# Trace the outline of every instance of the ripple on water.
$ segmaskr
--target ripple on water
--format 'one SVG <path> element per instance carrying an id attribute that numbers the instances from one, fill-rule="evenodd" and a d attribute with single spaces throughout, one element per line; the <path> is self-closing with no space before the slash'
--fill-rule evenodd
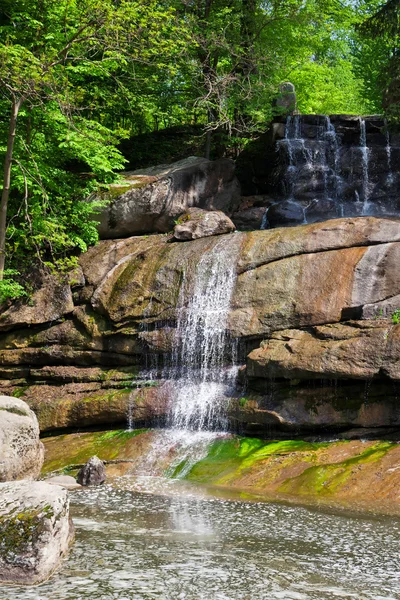
<path id="1" fill-rule="evenodd" d="M 35 588 L 1 588 L 0 595 L 2 600 L 287 600 L 399 600 L 400 578 L 399 543 L 400 521 L 392 518 L 334 514 L 278 504 L 248 503 L 193 496 L 159 495 L 104 486 L 72 494 L 72 511 L 77 532 L 76 542 L 70 555 L 60 571 L 48 582 Z"/>

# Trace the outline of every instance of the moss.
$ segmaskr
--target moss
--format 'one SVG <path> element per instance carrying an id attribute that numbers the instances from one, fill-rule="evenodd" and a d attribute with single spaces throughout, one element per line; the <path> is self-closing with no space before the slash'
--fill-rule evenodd
<path id="1" fill-rule="evenodd" d="M 5 562 L 12 563 L 16 560 L 20 560 L 20 555 L 28 551 L 44 530 L 44 520 L 52 518 L 55 514 L 49 504 L 41 508 L 28 509 L 22 512 L 16 512 L 0 517 L 0 555 Z"/>
<path id="2" fill-rule="evenodd" d="M 4 411 L 21 416 L 29 416 L 28 412 L 14 407 L 4 408 L 6 407 L 0 407 L 0 411 Z"/>
<path id="3" fill-rule="evenodd" d="M 123 381 L 135 379 L 139 377 L 142 368 L 134 366 L 135 367 L 120 367 L 117 369 L 111 369 L 103 370 L 100 376 L 100 381 L 105 382 L 123 380 Z"/>
<path id="4" fill-rule="evenodd" d="M 15 388 L 12 392 L 12 396 L 15 397 L 19 398 L 24 395 L 27 390 L 28 390 L 30 386 L 26 385 L 27 386 L 23 386 Z"/>
<path id="5" fill-rule="evenodd" d="M 313 466 L 307 469 L 299 476 L 284 482 L 279 488 L 279 492 L 301 495 L 334 495 L 340 488 L 346 484 L 356 468 L 360 466 L 379 461 L 390 450 L 396 445 L 390 442 L 378 442 L 361 453 L 338 463 L 325 464 Z"/>
<path id="6" fill-rule="evenodd" d="M 96 455 L 102 460 L 113 460 L 118 458 L 121 452 L 132 439 L 148 430 L 144 429 L 132 430 L 116 430 L 104 432 L 92 432 L 80 434 L 65 435 L 49 438 L 43 440 L 46 450 L 45 461 L 42 473 L 46 474 L 56 471 L 64 470 L 66 472 L 70 471 L 73 465 L 85 463 L 91 456 Z"/>
<path id="7" fill-rule="evenodd" d="M 101 195 L 102 198 L 108 200 L 112 201 L 123 194 L 131 189 L 132 185 L 128 183 L 124 184 L 114 184 L 110 186 L 108 190 Z"/>
<path id="8" fill-rule="evenodd" d="M 81 398 L 78 402 L 86 404 L 101 402 L 102 403 L 110 403 L 117 399 L 124 398 L 125 394 L 129 393 L 131 390 L 131 388 L 127 386 L 126 382 L 121 382 L 123 386 L 123 389 L 111 390 L 112 391 L 99 390 L 99 394 L 93 393 L 89 396 Z"/>
<path id="9" fill-rule="evenodd" d="M 272 456 L 282 456 L 300 452 L 309 453 L 326 446 L 328 444 L 313 444 L 298 440 L 266 442 L 256 438 L 233 438 L 215 441 L 210 448 L 207 457 L 195 464 L 185 478 L 193 481 L 223 485 L 240 476 L 244 471 L 249 470 L 256 464 Z M 181 465 L 177 468 L 181 471 Z"/>
<path id="10" fill-rule="evenodd" d="M 175 224 L 177 225 L 184 224 L 184 223 L 189 221 L 191 217 L 190 218 L 190 214 L 183 214 L 185 215 L 181 215 L 178 219 L 175 220 Z"/>

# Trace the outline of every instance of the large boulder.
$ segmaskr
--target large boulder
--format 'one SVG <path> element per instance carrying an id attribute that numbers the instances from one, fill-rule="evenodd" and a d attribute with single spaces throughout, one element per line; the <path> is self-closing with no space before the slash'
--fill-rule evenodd
<path id="1" fill-rule="evenodd" d="M 229 217 L 221 211 L 207 211 L 196 208 L 191 208 L 179 218 L 178 222 L 174 229 L 174 238 L 179 241 L 187 241 L 205 237 L 230 233 L 235 230 L 235 226 Z"/>
<path id="2" fill-rule="evenodd" d="M 67 491 L 58 486 L 48 484 L 44 482 L 21 481 L 15 482 L 0 483 L 0 582 L 4 584 L 37 584 L 47 579 L 58 566 L 66 553 L 73 539 L 73 526 L 69 516 L 69 501 Z"/>
<path id="3" fill-rule="evenodd" d="M 235 167 L 234 163 L 226 158 L 212 161 L 202 158 L 192 157 L 169 165 L 161 165 L 148 169 L 125 173 L 123 182 L 110 187 L 110 191 L 104 197 L 110 202 L 100 211 L 99 235 L 103 239 L 127 237 L 135 234 L 171 231 L 177 218 L 191 207 L 197 207 L 209 210 L 221 210 L 229 215 L 236 210 L 240 200 L 240 187 L 234 173 Z"/>
<path id="4" fill-rule="evenodd" d="M 5 396 L 0 396 L 0 481 L 5 481 L 19 479 L 33 479 L 39 477 L 44 458 L 44 448 L 39 438 L 39 425 L 36 417 L 25 402 L 17 398 Z"/>

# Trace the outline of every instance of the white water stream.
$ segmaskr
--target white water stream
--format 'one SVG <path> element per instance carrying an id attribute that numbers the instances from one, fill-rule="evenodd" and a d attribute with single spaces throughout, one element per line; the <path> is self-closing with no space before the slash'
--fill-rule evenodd
<path id="1" fill-rule="evenodd" d="M 360 146 L 363 178 L 362 179 L 363 206 L 362 213 L 363 216 L 367 216 L 370 210 L 369 195 L 370 192 L 369 187 L 369 150 L 367 145 L 366 126 L 365 120 L 361 116 L 359 120 L 360 124 Z"/>
<path id="2" fill-rule="evenodd" d="M 242 239 L 240 234 L 222 235 L 210 249 L 202 253 L 194 267 L 189 263 L 184 266 L 183 277 L 177 303 L 177 320 L 174 338 L 174 346 L 170 362 L 163 370 L 163 390 L 169 399 L 169 412 L 166 430 L 159 430 L 154 436 L 154 441 L 144 460 L 137 465 L 136 474 L 161 475 L 160 468 L 166 456 L 173 454 L 172 468 L 184 465 L 180 475 L 184 475 L 194 464 L 206 456 L 213 441 L 227 430 L 226 408 L 236 384 L 238 371 L 236 342 L 229 334 L 228 318 L 236 280 L 237 260 Z M 130 426 L 132 422 L 132 411 L 130 411 Z"/>
<path id="3" fill-rule="evenodd" d="M 228 318 L 231 300 L 236 278 L 236 266 L 240 240 L 240 235 L 224 236 L 211 250 L 203 254 L 197 264 L 194 278 L 185 276 L 181 288 L 178 303 L 178 318 L 176 331 L 171 384 L 172 405 L 169 424 L 172 429 L 201 431 L 226 429 L 226 398 L 236 381 L 237 369 L 234 365 L 236 357 L 236 343 L 231 338 L 228 331 Z"/>

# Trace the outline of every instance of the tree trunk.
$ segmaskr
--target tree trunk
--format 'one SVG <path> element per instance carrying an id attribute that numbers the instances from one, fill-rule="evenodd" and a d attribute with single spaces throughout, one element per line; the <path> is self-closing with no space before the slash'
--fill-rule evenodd
<path id="1" fill-rule="evenodd" d="M 13 100 L 12 104 L 7 143 L 6 155 L 4 163 L 4 170 L 3 187 L 0 205 L 0 280 L 4 279 L 3 278 L 5 263 L 5 246 L 6 238 L 7 216 L 7 209 L 10 190 L 11 174 L 11 170 L 15 137 L 16 133 L 16 127 L 19 110 L 23 102 L 23 98 L 19 98 L 18 100 Z"/>

